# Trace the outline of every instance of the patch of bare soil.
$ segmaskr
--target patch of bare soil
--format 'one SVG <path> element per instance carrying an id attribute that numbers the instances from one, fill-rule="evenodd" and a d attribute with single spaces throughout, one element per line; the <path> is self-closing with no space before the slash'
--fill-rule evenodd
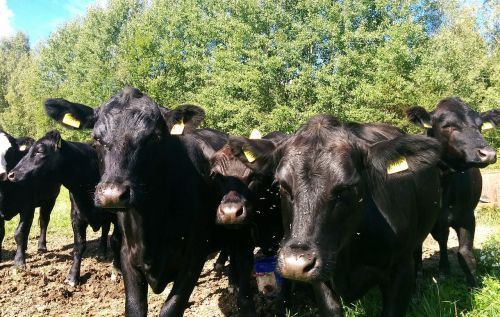
<path id="1" fill-rule="evenodd" d="M 49 252 L 42 254 L 36 254 L 36 239 L 31 239 L 28 247 L 27 270 L 17 271 L 13 269 L 13 259 L 15 247 L 12 237 L 7 237 L 4 246 L 4 258 L 0 264 L 0 317 L 38 316 L 122 316 L 124 309 L 124 288 L 122 280 L 112 281 L 111 256 L 103 261 L 96 260 L 98 242 L 96 233 L 90 233 L 88 247 L 82 262 L 81 275 L 81 285 L 73 287 L 63 283 L 72 263 L 72 237 L 60 238 L 49 236 L 48 246 Z M 219 276 L 212 270 L 215 259 L 210 259 L 205 265 L 203 272 L 191 297 L 185 316 L 237 316 L 236 295 L 228 291 L 228 281 L 226 275 Z M 260 316 L 273 316 L 275 312 L 272 299 L 259 294 L 254 297 Z M 298 287 L 294 292 L 301 300 L 298 308 L 302 312 L 314 312 L 314 305 L 309 291 L 305 288 Z M 149 296 L 149 314 L 153 316 L 157 315 L 170 289 L 171 285 L 161 294 L 154 294 L 150 289 Z M 476 233 L 476 247 L 496 230 L 495 228 L 478 227 Z M 424 249 L 424 257 L 436 257 L 438 246 L 431 238 L 427 238 Z M 456 252 L 457 241 L 455 233 L 451 233 L 449 243 L 450 253 Z M 424 261 L 425 265 L 438 265 L 433 261 Z"/>

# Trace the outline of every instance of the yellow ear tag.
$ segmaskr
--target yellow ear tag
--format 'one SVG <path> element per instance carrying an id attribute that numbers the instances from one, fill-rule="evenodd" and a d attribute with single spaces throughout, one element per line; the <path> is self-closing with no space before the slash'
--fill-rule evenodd
<path id="1" fill-rule="evenodd" d="M 387 168 L 387 174 L 392 174 L 400 172 L 408 169 L 409 167 L 405 157 L 401 157 L 391 162 L 390 162 Z"/>
<path id="2" fill-rule="evenodd" d="M 262 139 L 262 134 L 257 129 L 253 129 L 250 134 L 249 139 Z"/>
<path id="3" fill-rule="evenodd" d="M 427 129 L 432 128 L 432 126 L 431 125 L 427 123 L 423 123 L 423 127 Z"/>
<path id="4" fill-rule="evenodd" d="M 75 128 L 79 128 L 81 123 L 80 122 L 80 121 L 73 117 L 71 113 L 66 113 L 63 118 L 61 122 L 67 125 Z"/>
<path id="5" fill-rule="evenodd" d="M 488 122 L 483 122 L 482 126 L 481 127 L 481 131 L 482 131 L 494 128 L 494 126 L 492 122 L 486 121 Z"/>
<path id="6" fill-rule="evenodd" d="M 182 135 L 184 128 L 184 122 L 180 122 L 180 123 L 175 124 L 172 128 L 170 132 L 171 135 Z"/>
<path id="7" fill-rule="evenodd" d="M 27 147 L 26 145 L 21 145 L 19 148 L 20 151 L 25 151 Z"/>
<path id="8" fill-rule="evenodd" d="M 245 156 L 248 161 L 249 162 L 251 163 L 255 161 L 256 160 L 256 156 L 249 150 L 245 148 L 243 148 L 243 152 Z"/>

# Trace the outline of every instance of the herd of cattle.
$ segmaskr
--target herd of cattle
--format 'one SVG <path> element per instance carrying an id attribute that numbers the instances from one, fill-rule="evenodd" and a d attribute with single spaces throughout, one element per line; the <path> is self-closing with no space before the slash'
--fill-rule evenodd
<path id="1" fill-rule="evenodd" d="M 69 189 L 71 204 L 71 222 L 74 234 L 74 259 L 66 282 L 74 285 L 79 282 L 81 260 L 86 247 L 86 228 L 102 229 L 99 253 L 106 254 L 109 229 L 114 224 L 110 243 L 114 258 L 113 265 L 123 276 L 126 297 L 125 316 L 146 316 L 148 284 L 156 294 L 162 292 L 168 283 L 173 282 L 173 286 L 160 312 L 160 316 L 182 316 L 208 255 L 221 250 L 217 266 L 230 259 L 230 280 L 238 289 L 238 309 L 241 316 L 256 316 L 251 283 L 255 248 L 259 247 L 265 255 L 277 255 L 277 269 L 284 279 L 278 299 L 278 314 L 283 314 L 292 297 L 290 289 L 294 280 L 311 284 L 321 316 L 342 316 L 341 298 L 348 302 L 358 298 L 377 285 L 382 293 L 382 316 L 404 316 L 421 266 L 422 242 L 430 232 L 440 244 L 439 270 L 448 272 L 447 241 L 450 226 L 456 230 L 459 239 L 458 260 L 471 287 L 476 285 L 474 257 L 472 251 L 475 226 L 474 210 L 479 200 L 482 184 L 479 169 L 496 161 L 496 152 L 484 139 L 481 132 L 500 123 L 500 108 L 478 114 L 458 98 L 445 98 L 430 113 L 418 106 L 406 111 L 410 121 L 426 129 L 426 135 L 408 135 L 398 128 L 383 124 L 344 123 L 329 115 L 315 115 L 290 136 L 276 131 L 261 138 L 236 137 L 208 128 L 198 128 L 205 116 L 201 107 L 182 105 L 172 110 L 159 106 L 138 89 L 127 87 L 96 109 L 62 99 L 48 99 L 44 106 L 48 116 L 70 129 L 92 129 L 93 145 L 64 140 L 57 131 L 49 132 L 37 141 L 30 138 L 15 138 L 0 130 L 0 244 L 5 235 L 4 222 L 20 213 L 20 222 L 15 232 L 17 247 L 14 264 L 24 268 L 28 236 L 36 207 L 41 207 L 39 251 L 46 251 L 46 231 L 51 212 L 62 184 Z"/>

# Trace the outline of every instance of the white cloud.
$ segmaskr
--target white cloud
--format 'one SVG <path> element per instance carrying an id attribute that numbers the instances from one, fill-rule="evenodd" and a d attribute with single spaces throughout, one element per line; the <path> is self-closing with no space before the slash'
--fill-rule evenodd
<path id="1" fill-rule="evenodd" d="M 7 0 L 0 0 L 0 38 L 2 38 L 10 36 L 14 33 L 14 29 L 13 29 L 11 20 L 14 15 L 13 11 L 8 8 L 7 4 Z"/>
<path id="2" fill-rule="evenodd" d="M 92 6 L 96 6 L 105 7 L 105 6 L 107 2 L 106 0 L 69 0 L 64 6 L 65 10 L 72 16 L 82 16 L 86 14 L 88 8 L 92 5 Z"/>

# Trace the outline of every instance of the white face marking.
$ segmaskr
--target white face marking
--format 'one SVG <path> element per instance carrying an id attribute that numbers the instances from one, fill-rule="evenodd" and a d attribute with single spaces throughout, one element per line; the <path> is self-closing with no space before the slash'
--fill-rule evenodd
<path id="1" fill-rule="evenodd" d="M 7 164 L 5 156 L 7 152 L 7 151 L 12 145 L 7 137 L 4 133 L 0 133 L 0 174 L 5 173 L 6 173 Z"/>

